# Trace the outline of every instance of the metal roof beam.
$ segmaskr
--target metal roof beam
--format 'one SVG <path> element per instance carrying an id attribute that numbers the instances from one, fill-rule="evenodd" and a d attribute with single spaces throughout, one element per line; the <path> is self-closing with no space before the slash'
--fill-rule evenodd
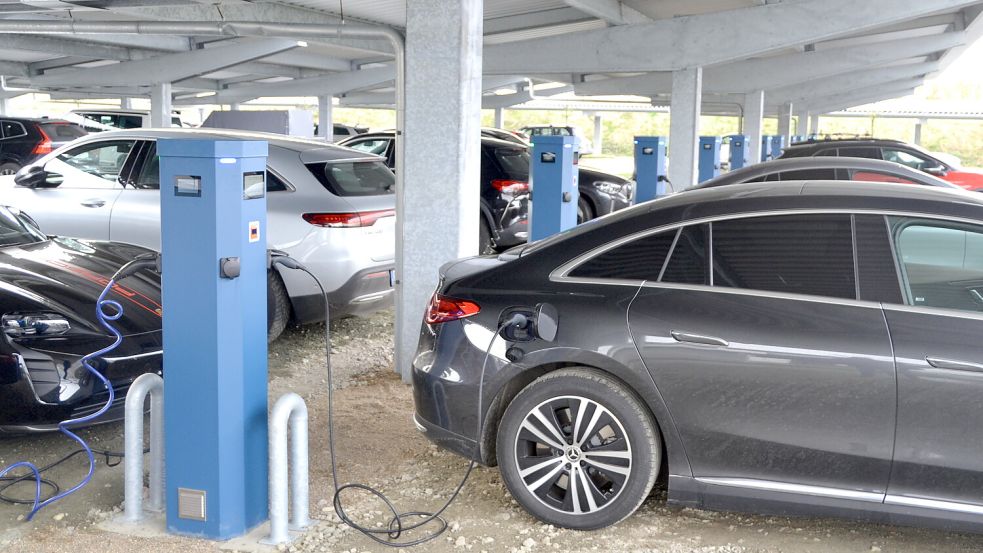
<path id="1" fill-rule="evenodd" d="M 980 0 L 827 0 L 820 2 L 805 0 L 788 0 L 781 2 L 731 10 L 586 31 L 561 36 L 545 37 L 485 47 L 483 58 L 484 71 L 488 73 L 579 73 L 653 71 L 666 71 L 731 62 L 794 46 L 818 42 L 975 4 Z M 670 52 L 674 55 L 659 55 Z"/>
<path id="2" fill-rule="evenodd" d="M 51 72 L 30 79 L 35 86 L 123 86 L 135 83 L 174 83 L 230 67 L 298 47 L 298 41 L 287 39 L 264 39 L 224 45 L 109 65 L 68 71 Z"/>
<path id="3" fill-rule="evenodd" d="M 771 89 L 797 84 L 896 61 L 925 55 L 946 50 L 966 43 L 969 37 L 965 32 L 952 32 L 934 36 L 884 42 L 868 46 L 838 48 L 753 59 L 705 68 L 703 88 L 705 92 L 737 93 Z M 598 80 L 575 84 L 578 93 L 587 95 L 636 94 L 649 96 L 662 93 L 669 93 L 671 89 L 671 73 L 659 72 L 632 77 Z"/>
<path id="4" fill-rule="evenodd" d="M 596 18 L 602 19 L 612 25 L 625 25 L 637 23 L 651 22 L 649 17 L 626 5 L 619 0 L 563 0 L 566 4 Z"/>

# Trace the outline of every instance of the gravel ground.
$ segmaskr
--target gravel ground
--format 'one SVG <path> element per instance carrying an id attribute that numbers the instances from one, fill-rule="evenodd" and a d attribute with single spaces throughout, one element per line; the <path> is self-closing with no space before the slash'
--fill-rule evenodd
<path id="1" fill-rule="evenodd" d="M 445 513 L 450 529 L 436 540 L 415 550 L 460 553 L 466 552 L 607 551 L 678 553 L 877 552 L 983 552 L 983 537 L 828 519 L 795 519 L 700 511 L 666 507 L 664 489 L 657 489 L 638 513 L 613 528 L 587 533 L 559 529 L 534 521 L 508 495 L 496 469 L 476 468 L 457 502 Z M 367 319 L 349 319 L 332 323 L 334 365 L 339 389 L 335 405 L 341 480 L 378 486 L 403 510 L 434 510 L 444 503 L 468 465 L 460 458 L 435 448 L 413 429 L 411 392 L 392 371 L 392 313 L 384 312 Z M 130 553 L 137 551 L 188 553 L 219 551 L 221 544 L 175 537 L 138 538 L 104 531 L 96 526 L 116 517 L 122 502 L 122 467 L 106 467 L 101 460 L 92 484 L 64 502 L 49 507 L 30 523 L 22 521 L 25 507 L 0 504 L 0 550 L 12 552 L 83 552 Z M 293 552 L 348 552 L 389 551 L 338 522 L 330 503 L 332 485 L 328 463 L 326 421 L 326 382 L 323 365 L 323 324 L 290 330 L 270 348 L 271 399 L 291 390 L 302 395 L 309 405 L 311 421 L 311 511 L 318 524 L 286 550 Z M 0 441 L 0 467 L 24 457 L 42 462 L 53 460 L 73 449 L 64 437 L 53 435 Z M 369 496 L 353 493 L 345 498 L 351 515 L 365 525 L 382 527 L 387 519 L 384 505 Z M 83 432 L 97 447 L 120 449 L 122 426 L 115 423 Z M 74 482 L 84 475 L 86 464 L 78 457 L 49 472 L 57 482 Z M 29 496 L 30 488 L 11 491 Z"/>

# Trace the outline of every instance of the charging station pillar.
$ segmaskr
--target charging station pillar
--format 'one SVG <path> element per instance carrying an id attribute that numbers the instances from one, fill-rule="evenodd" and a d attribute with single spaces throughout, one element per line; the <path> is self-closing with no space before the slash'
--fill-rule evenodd
<path id="1" fill-rule="evenodd" d="M 761 155 L 761 162 L 765 162 L 773 159 L 772 144 L 773 146 L 773 137 L 769 135 L 763 135 L 761 139 L 762 140 Z"/>
<path id="2" fill-rule="evenodd" d="M 579 196 L 578 183 L 577 157 L 579 153 L 579 138 L 575 136 L 535 136 L 533 140 L 533 156 L 530 177 L 531 196 L 532 200 L 530 210 L 530 241 L 539 240 L 573 227 L 577 225 L 577 209 Z"/>
<path id="3" fill-rule="evenodd" d="M 163 346 L 166 375 L 164 382 L 167 528 L 170 532 L 222 540 L 242 534 L 268 519 L 267 351 L 267 281 L 265 172 L 268 144 L 262 141 L 160 139 L 156 148 L 160 157 L 162 257 Z"/>
<path id="4" fill-rule="evenodd" d="M 722 141 L 721 137 L 711 136 L 701 136 L 699 142 L 698 182 L 702 183 L 715 177 L 720 175 L 721 161 L 720 153 Z"/>
<path id="5" fill-rule="evenodd" d="M 731 135 L 728 137 L 730 146 L 729 155 L 729 166 L 731 171 L 748 166 L 750 162 L 749 156 L 750 152 L 749 143 L 750 137 L 746 135 Z"/>
<path id="6" fill-rule="evenodd" d="M 636 186 L 634 196 L 634 203 L 637 204 L 663 196 L 667 194 L 667 142 L 665 137 L 659 136 L 635 136 L 634 141 L 634 154 Z"/>
<path id="7" fill-rule="evenodd" d="M 785 146 L 785 142 L 786 138 L 785 135 L 775 135 L 771 137 L 772 139 L 771 153 L 772 159 L 778 159 L 782 154 L 784 150 Z"/>

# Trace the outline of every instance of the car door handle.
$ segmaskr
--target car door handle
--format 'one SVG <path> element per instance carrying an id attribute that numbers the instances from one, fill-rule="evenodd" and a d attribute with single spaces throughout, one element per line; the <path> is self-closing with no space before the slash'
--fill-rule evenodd
<path id="1" fill-rule="evenodd" d="M 701 335 L 673 330 L 671 330 L 670 335 L 678 342 L 692 343 L 706 345 L 725 347 L 729 346 L 729 342 L 720 338 L 711 336 Z"/>
<path id="2" fill-rule="evenodd" d="M 96 208 L 104 206 L 106 203 L 106 201 L 101 199 L 88 199 L 82 201 L 80 205 L 91 208 Z"/>
<path id="3" fill-rule="evenodd" d="M 977 363 L 952 360 L 930 357 L 926 357 L 926 362 L 931 366 L 938 369 L 943 369 L 983 373 L 983 364 Z"/>

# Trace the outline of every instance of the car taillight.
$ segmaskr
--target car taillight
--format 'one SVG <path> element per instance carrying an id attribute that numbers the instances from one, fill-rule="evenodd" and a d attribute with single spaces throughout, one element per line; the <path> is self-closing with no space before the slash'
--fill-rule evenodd
<path id="1" fill-rule="evenodd" d="M 445 296 L 435 293 L 430 301 L 426 315 L 426 323 L 431 325 L 448 322 L 472 316 L 480 312 L 480 307 L 475 302 Z"/>
<path id="2" fill-rule="evenodd" d="M 38 130 L 42 138 L 41 142 L 37 143 L 33 149 L 31 154 L 38 155 L 45 155 L 52 152 L 53 148 L 51 139 L 40 126 L 37 130 Z"/>
<path id="3" fill-rule="evenodd" d="M 304 220 L 313 225 L 317 226 L 333 228 L 342 228 L 365 227 L 372 225 L 381 218 L 395 216 L 395 210 L 381 210 L 375 211 L 344 213 L 306 213 L 302 216 Z"/>
<path id="4" fill-rule="evenodd" d="M 492 185 L 496 190 L 514 195 L 526 193 L 529 191 L 529 186 L 527 182 L 514 180 L 496 179 L 491 182 Z"/>

